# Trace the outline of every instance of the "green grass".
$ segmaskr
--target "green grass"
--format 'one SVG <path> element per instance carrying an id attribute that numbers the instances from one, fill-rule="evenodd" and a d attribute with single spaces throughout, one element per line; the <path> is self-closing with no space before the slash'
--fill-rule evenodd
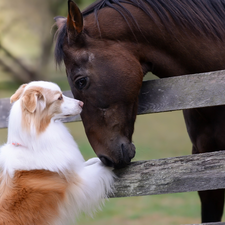
<path id="1" fill-rule="evenodd" d="M 114 199 L 110 199 L 106 204 L 102 211 L 95 215 L 94 219 L 83 216 L 78 222 L 78 224 L 91 224 L 95 225 L 100 224 L 107 224 L 111 225 L 116 224 L 172 224 L 197 223 L 199 222 L 198 218 L 200 213 L 199 208 L 199 204 L 196 193 L 182 193 L 180 194 L 175 194 L 155 196 L 132 197 L 126 198 Z"/>

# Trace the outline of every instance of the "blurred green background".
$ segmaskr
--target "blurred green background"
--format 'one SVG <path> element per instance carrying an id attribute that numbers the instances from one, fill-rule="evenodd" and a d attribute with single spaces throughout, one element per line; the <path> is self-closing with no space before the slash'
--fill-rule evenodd
<path id="1" fill-rule="evenodd" d="M 0 98 L 9 97 L 18 87 L 21 83 L 28 82 L 32 80 L 50 80 L 59 84 L 63 91 L 69 89 L 66 78 L 65 71 L 63 66 L 57 69 L 53 57 L 53 42 L 55 29 L 53 26 L 54 22 L 53 18 L 58 15 L 67 16 L 67 0 L 34 0 L 30 1 L 24 0 L 0 0 Z M 200 223 L 200 205 L 197 193 L 181 193 L 156 196 L 135 197 L 110 199 L 106 203 L 101 212 L 99 212 L 92 218 L 82 215 L 78 220 L 78 224 L 84 224 L 101 225 L 106 224 L 111 225 L 115 224 L 132 225 L 140 224 L 144 225 L 151 224 L 187 224 Z M 191 144 L 188 137 L 182 115 L 182 112 L 178 112 L 164 113 L 138 116 L 135 128 L 135 132 L 133 138 L 137 151 L 136 156 L 134 160 L 142 160 L 171 157 L 191 154 Z M 82 123 L 79 122 L 75 123 L 67 124 L 70 130 L 78 144 L 82 153 L 86 159 L 95 156 L 89 144 L 85 135 Z M 7 129 L 0 129 L 0 144 L 5 143 L 7 136 Z M 82 10 L 94 0 L 76 0 Z M 153 79 L 151 75 L 145 79 Z"/>

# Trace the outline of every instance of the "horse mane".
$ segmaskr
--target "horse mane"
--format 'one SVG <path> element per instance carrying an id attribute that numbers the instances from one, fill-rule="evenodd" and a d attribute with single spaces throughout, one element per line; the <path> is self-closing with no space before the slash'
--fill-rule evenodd
<path id="1" fill-rule="evenodd" d="M 108 7 L 112 8 L 116 10 L 125 18 L 125 14 L 126 14 L 134 19 L 132 15 L 121 3 L 131 4 L 132 5 L 139 8 L 147 14 L 150 18 L 154 20 L 154 19 L 151 15 L 146 8 L 146 4 L 150 6 L 156 13 L 164 25 L 170 25 L 174 23 L 182 27 L 186 28 L 188 27 L 198 33 L 211 34 L 220 38 L 225 30 L 225 0 L 160 0 L 98 0 L 92 4 L 87 8 L 83 12 L 83 16 L 87 16 L 91 13 L 95 13 L 96 17 L 99 10 L 103 8 Z M 169 18 L 168 13 L 170 16 Z"/>
<path id="2" fill-rule="evenodd" d="M 90 15 L 88 14 L 94 13 L 95 15 L 98 27 L 99 27 L 98 15 L 98 11 L 103 8 L 108 7 L 112 8 L 119 12 L 127 23 L 129 27 L 131 27 L 127 20 L 127 17 L 131 18 L 135 26 L 140 30 L 138 25 L 134 17 L 130 11 L 123 5 L 124 3 L 132 5 L 141 9 L 145 13 L 155 22 L 155 20 L 146 7 L 146 4 L 150 6 L 153 9 L 160 19 L 162 23 L 169 30 L 172 25 L 176 25 L 182 28 L 189 28 L 194 33 L 213 37 L 218 39 L 222 39 L 225 32 L 225 0 L 157 0 L 98 0 L 92 4 L 82 12 L 84 17 Z M 56 60 L 57 63 L 59 63 L 63 60 L 62 50 L 58 49 L 62 46 L 62 40 L 65 35 L 66 29 L 65 30 L 66 23 L 63 29 L 61 29 L 58 33 L 55 52 Z"/>

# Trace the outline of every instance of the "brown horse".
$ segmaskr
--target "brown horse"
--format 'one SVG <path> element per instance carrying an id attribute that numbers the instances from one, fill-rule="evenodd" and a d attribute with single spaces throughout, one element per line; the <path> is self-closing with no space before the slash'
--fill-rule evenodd
<path id="1" fill-rule="evenodd" d="M 64 60 L 68 79 L 74 97 L 83 101 L 84 105 L 81 117 L 90 143 L 98 156 L 107 166 L 122 167 L 128 164 L 135 154 L 135 148 L 132 142 L 132 138 L 138 103 L 138 96 L 142 83 L 143 76 L 149 71 L 161 78 L 173 76 L 225 69 L 225 0 L 100 0 L 93 4 L 82 13 L 75 4 L 70 0 L 68 2 L 69 9 L 67 18 L 56 17 L 56 22 L 58 26 L 58 33 L 56 39 L 55 57 L 58 64 Z M 193 153 L 200 153 L 225 149 L 225 106 L 185 110 L 184 115 L 189 135 L 193 144 Z M 224 190 L 199 192 L 202 204 L 202 222 L 208 222 L 220 221 L 223 213 L 224 195 Z"/>

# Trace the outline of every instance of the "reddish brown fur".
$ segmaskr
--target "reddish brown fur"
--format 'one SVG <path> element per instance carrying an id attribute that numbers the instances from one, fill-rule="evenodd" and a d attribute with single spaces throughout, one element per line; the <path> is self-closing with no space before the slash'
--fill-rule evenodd
<path id="1" fill-rule="evenodd" d="M 79 21 L 79 11 L 75 6 L 71 7 L 71 0 L 69 6 L 69 12 L 66 24 L 71 26 L 62 27 L 63 18 L 58 21 L 59 29 L 58 42 L 56 46 L 56 61 L 64 60 L 68 79 L 74 97 L 84 102 L 84 106 L 81 115 L 87 136 L 93 149 L 106 165 L 120 167 L 128 164 L 135 154 L 135 150 L 132 144 L 132 137 L 138 104 L 138 95 L 142 84 L 143 76 L 149 71 L 162 78 L 171 76 L 223 69 L 225 56 L 224 45 L 223 41 L 211 39 L 206 35 L 192 33 L 190 28 L 184 31 L 184 27 L 177 26 L 173 22 L 170 27 L 165 26 L 159 16 L 162 12 L 158 15 L 147 1 L 133 1 L 130 5 L 120 1 L 115 1 L 116 10 L 112 7 L 104 7 L 94 13 L 86 13 L 81 24 L 85 32 L 79 33 L 76 25 L 72 31 L 72 21 Z M 207 140 L 206 149 L 198 145 L 198 151 L 210 151 L 211 147 L 215 142 L 210 136 L 203 140 Z M 81 90 L 76 86 L 76 82 L 81 77 L 88 78 L 87 85 Z M 108 2 L 111 6 L 113 1 L 103 0 L 96 9 Z M 199 126 L 193 127 L 194 138 L 196 137 L 195 133 Z M 132 17 L 121 8 L 122 6 L 131 13 Z M 205 115 L 211 114 L 207 109 L 203 109 Z M 149 14 L 138 7 L 142 5 Z M 171 13 L 167 13 L 172 21 Z M 177 6 L 181 1 L 175 1 Z M 194 109 L 191 113 L 197 115 Z M 121 6 L 118 6 L 117 2 L 121 2 Z"/>
<path id="2" fill-rule="evenodd" d="M 22 85 L 21 85 L 17 91 L 16 90 L 15 94 L 12 95 L 10 99 L 10 103 L 12 103 L 18 100 L 21 96 L 24 90 L 24 89 L 27 85 L 28 84 L 24 84 Z"/>
<path id="3" fill-rule="evenodd" d="M 6 184 L 6 179 L 2 180 L 0 188 L 1 197 L 0 198 L 0 225 L 29 225 L 33 224 L 38 225 L 42 225 L 51 224 L 54 219 L 59 215 L 59 208 L 60 204 L 64 199 L 68 184 L 64 176 L 57 173 L 44 170 L 34 170 L 30 171 L 17 171 L 13 179 L 8 178 L 7 182 Z"/>
<path id="4" fill-rule="evenodd" d="M 28 89 L 24 94 L 22 100 L 22 102 L 26 109 L 31 113 L 32 113 L 36 110 L 37 104 L 37 100 L 42 96 L 41 92 L 37 91 L 39 90 L 36 91 L 32 89 Z"/>
<path id="5" fill-rule="evenodd" d="M 32 87 L 25 91 L 25 92 L 23 96 L 22 97 L 22 101 L 21 105 L 22 109 L 22 125 L 25 130 L 29 131 L 29 130 L 31 126 L 31 121 L 33 121 L 36 129 L 37 135 L 45 131 L 49 124 L 54 114 L 55 113 L 60 112 L 60 106 L 64 100 L 60 101 L 55 101 L 59 98 L 58 97 L 62 95 L 62 93 L 58 91 L 52 91 L 52 90 L 39 87 Z M 39 105 L 39 101 L 44 101 L 42 102 L 46 104 L 44 109 L 40 109 Z"/>

